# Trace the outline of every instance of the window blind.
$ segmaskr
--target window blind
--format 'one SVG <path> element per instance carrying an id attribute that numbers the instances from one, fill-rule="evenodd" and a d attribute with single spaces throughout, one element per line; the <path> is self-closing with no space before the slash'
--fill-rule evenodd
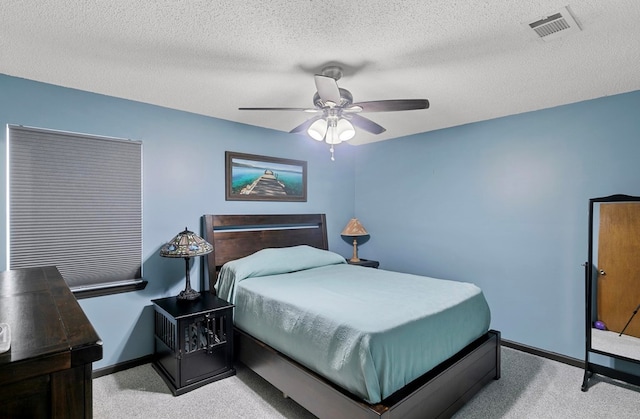
<path id="1" fill-rule="evenodd" d="M 8 138 L 9 195 L 8 204 L 9 232 L 9 269 L 56 265 L 73 291 L 89 288 L 109 287 L 142 280 L 142 142 L 136 141 L 8 125 Z"/>

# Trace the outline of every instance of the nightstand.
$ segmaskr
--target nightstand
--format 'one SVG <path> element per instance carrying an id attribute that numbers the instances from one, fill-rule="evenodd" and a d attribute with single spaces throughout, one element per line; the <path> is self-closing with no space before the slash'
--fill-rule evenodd
<path id="1" fill-rule="evenodd" d="M 353 265 L 363 266 L 365 267 L 378 268 L 379 266 L 379 262 L 374 260 L 360 259 L 360 261 L 358 262 L 353 262 L 348 259 L 347 258 L 347 263 Z"/>
<path id="2" fill-rule="evenodd" d="M 155 320 L 155 352 L 152 366 L 159 373 L 175 396 L 180 395 L 214 381 L 235 375 L 233 364 L 233 337 L 232 314 L 233 305 L 205 291 L 197 300 L 180 300 L 174 297 L 153 300 Z"/>

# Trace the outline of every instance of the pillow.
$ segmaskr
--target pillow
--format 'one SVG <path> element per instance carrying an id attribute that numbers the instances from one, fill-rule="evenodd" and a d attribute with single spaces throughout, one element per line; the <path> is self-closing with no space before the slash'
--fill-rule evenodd
<path id="1" fill-rule="evenodd" d="M 347 263 L 343 257 L 335 253 L 305 245 L 291 247 L 263 249 L 249 256 L 225 263 L 221 269 L 217 284 L 217 295 L 230 302 L 234 303 L 235 297 L 235 284 L 245 279 L 255 277 L 287 273 L 329 265 Z"/>

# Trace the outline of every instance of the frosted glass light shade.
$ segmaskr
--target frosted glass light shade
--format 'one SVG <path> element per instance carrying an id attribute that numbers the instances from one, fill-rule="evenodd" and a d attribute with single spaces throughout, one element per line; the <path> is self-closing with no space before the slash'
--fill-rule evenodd
<path id="1" fill-rule="evenodd" d="M 327 130 L 327 134 L 325 138 L 326 143 L 330 144 L 332 145 L 341 143 L 337 129 L 337 121 L 333 120 L 333 121 L 329 120 L 327 124 L 328 125 Z"/>
<path id="2" fill-rule="evenodd" d="M 338 122 L 336 127 L 340 141 L 347 141 L 351 139 L 355 136 L 355 130 L 352 124 L 348 120 L 344 119 L 340 119 Z"/>
<path id="3" fill-rule="evenodd" d="M 327 122 L 323 119 L 319 119 L 310 125 L 307 131 L 310 137 L 317 141 L 322 141 L 325 137 L 327 130 Z"/>

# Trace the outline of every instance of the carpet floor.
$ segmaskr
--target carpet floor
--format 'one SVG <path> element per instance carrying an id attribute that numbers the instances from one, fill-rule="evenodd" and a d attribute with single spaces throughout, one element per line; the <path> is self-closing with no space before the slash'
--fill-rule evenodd
<path id="1" fill-rule="evenodd" d="M 626 383 L 595 375 L 587 392 L 580 391 L 584 370 L 513 349 L 502 347 L 502 379 L 491 382 L 455 414 L 456 419 L 521 418 L 563 418 L 640 418 L 640 388 Z M 93 380 L 93 399 L 94 417 L 99 419 L 122 418 L 181 418 L 289 418 L 302 419 L 315 417 L 292 400 L 284 397 L 278 390 L 241 364 L 237 366 L 237 375 L 207 385 L 177 397 L 173 396 L 164 382 L 149 363 L 99 378 Z"/>

